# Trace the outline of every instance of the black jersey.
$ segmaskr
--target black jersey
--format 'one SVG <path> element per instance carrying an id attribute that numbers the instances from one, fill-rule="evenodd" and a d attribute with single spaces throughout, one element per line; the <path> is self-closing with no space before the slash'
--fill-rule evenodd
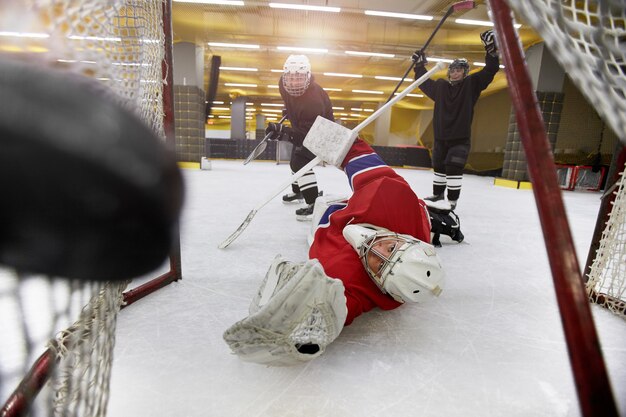
<path id="1" fill-rule="evenodd" d="M 460 82 L 453 85 L 447 79 L 427 80 L 421 84 L 420 89 L 435 103 L 433 119 L 434 135 L 436 140 L 470 139 L 471 133 L 471 127 L 474 111 L 474 106 L 483 90 L 490 84 L 499 68 L 499 59 L 486 53 L 486 66 L 478 72 L 469 75 Z M 426 73 L 424 66 L 416 68 L 416 79 Z"/>
<path id="2" fill-rule="evenodd" d="M 282 75 L 279 81 L 279 90 L 285 105 L 289 121 L 293 130 L 292 138 L 295 145 L 300 146 L 318 115 L 332 121 L 335 120 L 333 114 L 332 105 L 328 95 L 315 81 L 313 75 L 311 75 L 310 85 L 303 95 L 296 97 L 289 95 L 284 88 L 282 82 Z"/>

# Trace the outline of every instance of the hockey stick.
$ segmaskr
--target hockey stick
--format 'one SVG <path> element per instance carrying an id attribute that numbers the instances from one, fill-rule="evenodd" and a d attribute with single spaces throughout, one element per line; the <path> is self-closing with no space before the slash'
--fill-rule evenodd
<path id="1" fill-rule="evenodd" d="M 319 157 L 316 157 L 287 180 L 274 190 L 272 194 L 250 212 L 240 226 L 225 240 L 217 247 L 224 249 L 240 236 L 250 223 L 258 211 L 261 209 L 286 188 L 323 160 Z M 425 74 L 406 88 L 404 91 L 382 106 L 371 115 L 353 129 L 349 130 L 339 125 L 335 125 L 339 132 L 339 136 L 344 135 L 350 136 L 348 139 L 354 140 L 357 136 L 359 131 L 368 125 L 381 115 L 381 114 L 416 88 L 433 74 L 443 68 L 445 64 L 440 62 Z M 307 135 L 315 134 L 313 127 Z"/>
<path id="2" fill-rule="evenodd" d="M 476 6 L 474 1 L 462 1 L 455 3 L 450 7 L 434 29 L 430 36 L 422 47 L 422 48 L 415 52 L 423 53 L 430 43 L 440 28 L 449 16 L 453 13 L 460 10 L 469 10 L 475 8 Z M 406 78 L 409 73 L 414 67 L 415 64 L 412 60 L 411 64 L 404 74 L 399 82 L 387 100 L 387 102 L 392 99 L 392 98 Z"/>
<path id="3" fill-rule="evenodd" d="M 246 159 L 243 163 L 243 165 L 246 165 L 253 160 L 254 160 L 263 153 L 267 146 L 267 142 L 269 138 L 273 132 L 269 132 L 263 139 L 253 150 Z M 286 119 L 286 115 L 279 120 L 278 124 L 282 124 L 285 119 Z"/>

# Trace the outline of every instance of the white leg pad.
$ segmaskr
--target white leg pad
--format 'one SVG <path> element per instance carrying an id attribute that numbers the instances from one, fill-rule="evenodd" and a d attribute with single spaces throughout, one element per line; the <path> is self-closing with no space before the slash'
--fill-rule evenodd
<path id="1" fill-rule="evenodd" d="M 326 276 L 320 262 L 314 259 L 302 264 L 295 264 L 276 258 L 250 308 L 251 315 L 236 323 L 224 332 L 223 337 L 233 352 L 245 361 L 274 366 L 286 366 L 299 364 L 310 361 L 323 353 L 325 349 L 341 333 L 347 314 L 346 300 L 342 281 Z M 310 349 L 302 349 L 303 345 Z"/>
<path id="2" fill-rule="evenodd" d="M 318 116 L 306 136 L 303 142 L 304 146 L 327 163 L 340 167 L 340 166 L 357 136 L 357 133 L 325 118 Z"/>

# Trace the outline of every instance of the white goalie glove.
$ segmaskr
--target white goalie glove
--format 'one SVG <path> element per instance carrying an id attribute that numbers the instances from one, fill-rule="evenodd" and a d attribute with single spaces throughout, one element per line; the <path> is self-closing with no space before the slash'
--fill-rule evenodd
<path id="1" fill-rule="evenodd" d="M 299 364 L 310 361 L 323 353 L 325 349 L 341 333 L 347 314 L 346 300 L 342 281 L 326 276 L 319 261 L 313 260 L 297 264 L 285 261 L 282 257 L 277 256 L 269 269 L 261 286 L 250 306 L 250 315 L 227 329 L 223 336 L 232 351 L 245 361 L 274 366 L 286 366 Z"/>
<path id="2" fill-rule="evenodd" d="M 490 55 L 494 57 L 498 56 L 498 51 L 495 34 L 493 30 L 488 30 L 481 33 L 480 37 L 483 44 L 486 52 Z"/>

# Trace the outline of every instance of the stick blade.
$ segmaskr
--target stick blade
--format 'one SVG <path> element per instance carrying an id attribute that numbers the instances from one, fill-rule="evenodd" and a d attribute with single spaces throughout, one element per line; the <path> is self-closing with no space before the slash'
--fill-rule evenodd
<path id="1" fill-rule="evenodd" d="M 477 6 L 476 5 L 474 1 L 463 1 L 455 3 L 451 6 L 452 10 L 452 11 L 469 10 L 473 9 Z"/>
<path id="2" fill-rule="evenodd" d="M 226 239 L 218 246 L 219 249 L 223 249 L 227 247 L 235 240 L 239 237 L 251 222 L 253 218 L 256 214 L 257 210 L 252 210 L 246 218 L 233 234 L 232 234 Z"/>
<path id="3" fill-rule="evenodd" d="M 243 163 L 243 165 L 247 165 L 250 162 L 254 160 L 264 152 L 267 146 L 267 142 L 268 141 L 264 140 L 262 142 L 258 144 L 246 159 Z"/>

